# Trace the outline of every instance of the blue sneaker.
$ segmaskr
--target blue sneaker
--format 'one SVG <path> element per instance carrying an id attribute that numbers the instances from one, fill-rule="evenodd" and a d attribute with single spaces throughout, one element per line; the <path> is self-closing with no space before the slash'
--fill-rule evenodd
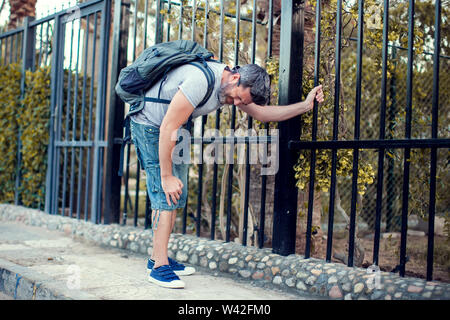
<path id="1" fill-rule="evenodd" d="M 175 259 L 168 258 L 170 267 L 171 267 L 175 274 L 179 276 L 184 276 L 191 275 L 196 272 L 195 268 L 186 266 L 174 260 Z M 147 270 L 149 274 L 151 272 L 153 268 L 155 263 L 152 259 L 148 259 Z"/>
<path id="2" fill-rule="evenodd" d="M 169 265 L 164 265 L 152 270 L 148 278 L 149 281 L 163 287 L 170 288 L 184 288 L 185 284 L 173 271 Z"/>

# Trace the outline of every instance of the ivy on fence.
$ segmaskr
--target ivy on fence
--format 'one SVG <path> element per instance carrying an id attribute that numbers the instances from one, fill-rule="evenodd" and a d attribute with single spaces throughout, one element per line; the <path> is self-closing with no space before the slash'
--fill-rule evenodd
<path id="1" fill-rule="evenodd" d="M 21 65 L 17 63 L 13 64 L 5 65 L 0 66 L 0 156 L 0 202 L 14 202 L 17 155 L 17 147 L 18 125 L 17 120 L 18 111 L 20 107 L 20 91 Z"/>
<path id="2" fill-rule="evenodd" d="M 43 206 L 45 193 L 45 180 L 47 164 L 47 149 L 49 138 L 50 100 L 50 67 L 39 68 L 36 72 L 26 71 L 26 90 L 23 102 L 22 109 L 18 118 L 18 124 L 22 129 L 21 141 L 22 147 L 22 181 L 20 189 L 21 199 L 22 203 L 28 207 L 35 207 L 39 208 Z"/>
<path id="3" fill-rule="evenodd" d="M 39 208 L 43 206 L 45 194 L 45 184 L 47 147 L 49 138 L 49 133 L 48 129 L 50 113 L 50 67 L 39 68 L 35 72 L 27 71 L 25 77 L 25 93 L 22 100 L 20 87 L 21 75 L 21 63 L 0 66 L 0 125 L 1 129 L 0 134 L 0 189 L 0 202 L 9 203 L 14 201 L 17 160 L 18 138 L 19 126 L 22 130 L 21 139 L 22 150 L 21 184 L 19 189 L 21 201 L 25 206 Z"/>

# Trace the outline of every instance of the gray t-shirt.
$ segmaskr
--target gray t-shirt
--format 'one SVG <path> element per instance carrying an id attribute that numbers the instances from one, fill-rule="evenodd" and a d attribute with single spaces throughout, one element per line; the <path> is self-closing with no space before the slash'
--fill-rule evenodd
<path id="1" fill-rule="evenodd" d="M 218 97 L 218 89 L 220 88 L 222 75 L 226 65 L 221 63 L 207 62 L 212 71 L 214 72 L 215 78 L 214 90 L 209 99 L 202 107 L 197 108 L 198 104 L 203 100 L 207 92 L 208 84 L 205 74 L 197 67 L 189 64 L 181 66 L 171 71 L 167 74 L 167 78 L 162 85 L 160 96 L 163 99 L 171 100 L 178 90 L 180 89 L 188 100 L 194 107 L 192 117 L 195 118 L 209 113 L 216 110 L 221 107 Z M 169 105 L 165 104 L 150 102 L 146 102 L 142 111 L 135 115 L 131 116 L 132 120 L 138 123 L 151 125 L 159 128 L 161 124 Z M 146 92 L 146 97 L 157 98 L 162 79 Z"/>

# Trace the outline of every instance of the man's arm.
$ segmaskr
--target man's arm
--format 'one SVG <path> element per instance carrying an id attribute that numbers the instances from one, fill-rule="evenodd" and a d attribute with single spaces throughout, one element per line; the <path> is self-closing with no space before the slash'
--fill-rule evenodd
<path id="1" fill-rule="evenodd" d="M 159 146 L 159 155 L 162 187 L 165 193 L 167 202 L 170 206 L 172 200 L 176 204 L 182 192 L 183 183 L 172 174 L 172 161 L 171 156 L 176 143 L 176 133 L 180 126 L 187 121 L 194 110 L 194 108 L 184 95 L 180 89 L 175 95 L 172 100 L 164 117 L 160 127 Z"/>
<path id="2" fill-rule="evenodd" d="M 314 97 L 319 103 L 323 102 L 323 93 L 321 85 L 312 89 L 304 101 L 284 106 L 261 106 L 254 103 L 246 105 L 239 105 L 238 107 L 245 112 L 256 119 L 263 122 L 277 121 L 284 121 L 309 111 L 313 108 L 314 102 Z"/>

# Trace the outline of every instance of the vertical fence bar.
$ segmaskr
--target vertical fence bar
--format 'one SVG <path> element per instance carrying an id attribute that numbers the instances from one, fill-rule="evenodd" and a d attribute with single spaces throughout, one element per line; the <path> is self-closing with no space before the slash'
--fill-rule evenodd
<path id="1" fill-rule="evenodd" d="M 6 65 L 8 60 L 8 42 L 11 41 L 11 37 L 7 37 L 3 39 L 5 39 L 5 50 L 4 61 L 4 65 Z"/>
<path id="2" fill-rule="evenodd" d="M 258 244 L 259 248 L 263 248 L 264 244 L 265 219 L 266 203 L 266 195 L 267 175 L 262 175 L 261 180 L 261 188 L 260 217 L 258 233 Z M 272 57 L 272 48 L 273 26 L 273 0 L 270 0 L 269 3 L 268 31 L 267 52 L 267 56 L 270 60 Z M 264 125 L 264 129 L 269 137 L 269 123 L 266 122 Z M 267 154 L 268 147 L 265 144 L 265 154 Z M 264 163 L 262 167 L 265 167 Z"/>
<path id="3" fill-rule="evenodd" d="M 432 138 L 437 140 L 438 126 L 439 89 L 440 46 L 441 36 L 440 30 L 441 24 L 441 0 L 436 0 L 435 5 L 435 19 L 434 42 L 433 71 L 433 84 L 432 107 Z M 431 148 L 430 169 L 430 189 L 429 212 L 428 241 L 427 252 L 427 273 L 426 277 L 427 281 L 431 281 L 433 273 L 434 239 L 435 210 L 436 198 L 436 176 L 437 172 L 436 168 L 437 162 L 437 148 Z"/>
<path id="4" fill-rule="evenodd" d="M 131 151 L 131 143 L 127 143 L 126 169 L 125 182 L 124 208 L 123 215 L 122 220 L 123 218 L 123 224 L 126 225 L 128 216 L 128 203 L 131 202 L 129 192 L 129 170 Z M 136 49 L 137 27 L 137 0 L 134 0 L 133 27 L 133 43 L 132 60 L 134 61 L 136 58 Z M 135 200 L 135 208 L 136 210 L 136 206 L 138 198 L 138 184 L 136 184 L 135 191 L 136 191 Z M 136 178 L 140 173 L 140 164 L 137 160 L 137 167 Z M 161 9 L 157 12 L 157 16 L 161 15 L 159 14 Z M 136 216 L 137 212 L 135 210 L 135 216 Z M 158 1 L 159 4 L 162 1 Z M 161 22 L 162 24 L 162 19 Z"/>
<path id="5" fill-rule="evenodd" d="M 385 140 L 385 123 L 386 113 L 387 91 L 387 71 L 388 51 L 389 11 L 389 0 L 384 0 L 383 25 L 382 63 L 381 97 L 380 114 L 380 127 L 379 140 Z M 379 263 L 379 250 L 381 227 L 382 198 L 383 192 L 384 166 L 385 148 L 380 148 L 378 158 L 377 187 L 376 205 L 375 228 L 374 240 L 373 259 L 373 264 L 378 265 Z"/>
<path id="6" fill-rule="evenodd" d="M 79 53 L 80 45 L 81 23 L 81 17 L 79 20 L 77 40 L 77 48 L 76 52 L 77 56 L 76 60 L 75 83 L 74 95 L 72 127 L 72 142 L 75 142 L 76 138 L 76 122 L 78 105 L 78 96 L 79 66 Z M 69 205 L 70 211 L 70 215 L 72 218 L 73 208 L 73 193 L 75 178 L 75 164 L 74 166 L 75 158 L 75 153 L 78 149 L 72 146 L 71 159 L 71 167 L 70 186 Z"/>
<path id="7" fill-rule="evenodd" d="M 5 66 L 8 62 L 8 54 L 9 56 L 8 44 L 10 38 L 12 38 L 8 36 L 8 37 L 3 38 L 4 40 L 4 59 L 3 63 Z"/>
<path id="8" fill-rule="evenodd" d="M 87 15 L 86 20 L 86 30 L 84 34 L 85 40 L 84 46 L 83 63 L 84 64 L 83 71 L 82 102 L 81 110 L 80 131 L 80 141 L 84 141 L 85 110 L 86 108 L 86 95 L 87 73 L 87 65 L 89 42 L 89 27 L 90 15 Z M 82 191 L 81 186 L 82 186 L 83 152 L 84 150 L 81 146 L 79 158 L 80 168 L 78 172 L 78 179 L 77 202 L 77 209 L 76 213 L 77 219 L 80 219 L 81 207 L 81 195 Z"/>
<path id="9" fill-rule="evenodd" d="M 63 98 L 65 78 L 64 71 L 64 65 L 65 45 L 61 45 L 58 51 L 58 63 L 55 76 L 55 81 L 57 81 L 56 92 L 56 100 L 55 111 L 57 115 L 56 123 L 55 138 L 56 141 L 61 141 L 62 129 Z M 55 147 L 55 155 L 56 157 L 55 162 L 52 168 L 52 184 L 54 187 L 53 191 L 52 214 L 58 214 L 59 198 L 59 187 L 60 181 L 59 177 L 60 173 L 60 165 L 61 147 Z M 65 43 L 66 39 L 66 25 L 62 21 L 62 15 L 58 15 L 54 22 L 60 24 L 55 28 L 59 28 L 61 35 L 60 39 L 54 38 L 62 41 L 59 43 Z"/>
<path id="10" fill-rule="evenodd" d="M 197 2 L 196 0 L 192 0 L 192 14 L 191 31 L 191 40 L 195 41 L 196 23 L 196 18 L 197 6 Z"/>
<path id="11" fill-rule="evenodd" d="M 301 130 L 301 115 L 278 123 L 279 139 L 279 169 L 275 177 L 273 231 L 273 252 L 282 255 L 287 255 L 295 253 L 298 190 L 296 186 L 295 172 L 293 168 L 297 160 L 297 153 L 289 149 L 288 145 L 290 140 L 298 140 Z M 299 102 L 302 96 L 303 52 L 304 28 L 304 14 L 303 1 L 295 0 L 282 1 L 281 12 L 280 62 L 279 77 L 279 104 L 284 105 Z"/>
<path id="12" fill-rule="evenodd" d="M 49 31 L 50 21 L 47 22 L 46 33 L 46 38 L 47 40 L 45 44 L 45 56 L 44 65 L 47 66 L 47 61 L 49 53 L 48 52 L 48 45 L 50 41 L 49 40 Z"/>
<path id="13" fill-rule="evenodd" d="M 13 53 L 12 55 L 13 51 L 14 39 L 14 35 L 10 36 L 12 37 L 8 37 L 11 39 L 9 46 L 9 63 L 13 63 Z"/>
<path id="14" fill-rule="evenodd" d="M 18 46 L 18 59 L 19 61 L 23 59 L 24 58 L 22 54 L 23 53 L 24 39 L 24 34 L 22 31 L 20 38 L 20 46 Z M 35 47 L 33 47 L 34 53 L 32 58 L 31 56 L 31 60 L 34 61 L 35 59 L 35 55 L 36 51 Z M 35 35 L 36 32 L 35 27 L 32 28 Z M 33 41 L 35 42 L 36 40 L 34 37 Z M 32 66 L 32 64 L 30 64 L 30 69 Z"/>
<path id="15" fill-rule="evenodd" d="M 145 0 L 144 17 L 144 37 L 143 41 L 144 41 L 143 47 L 144 51 L 147 47 L 147 39 L 148 29 L 148 0 Z"/>
<path id="16" fill-rule="evenodd" d="M 33 68 L 33 57 L 35 53 L 35 28 L 29 26 L 29 23 L 35 19 L 32 17 L 26 17 L 24 21 L 23 31 L 22 54 L 22 64 L 20 88 L 21 94 L 21 100 L 25 94 L 25 84 L 26 70 Z M 22 176 L 21 174 L 22 160 L 21 141 L 22 129 L 19 125 L 18 131 L 17 142 L 17 158 L 16 171 L 15 190 L 15 194 L 14 201 L 15 205 L 21 205 L 20 194 L 20 189 Z"/>
<path id="17" fill-rule="evenodd" d="M 228 157 L 232 163 L 228 164 L 229 168 L 228 174 L 227 197 L 227 208 L 226 231 L 226 237 L 225 241 L 228 242 L 230 241 L 232 205 L 231 201 L 232 199 L 233 170 L 234 166 L 233 161 L 234 148 L 234 144 L 231 144 L 230 150 L 230 154 Z M 239 45 L 240 23 L 240 0 L 236 0 L 236 13 L 235 36 L 235 42 L 234 63 L 236 67 L 239 62 Z M 233 103 L 231 113 L 231 136 L 234 137 L 235 122 L 236 114 L 236 107 Z"/>
<path id="18" fill-rule="evenodd" d="M 201 220 L 202 195 L 203 191 L 203 143 L 204 142 L 200 143 L 200 161 L 201 161 L 198 166 L 198 183 L 197 204 L 197 211 L 195 220 L 196 224 L 196 234 L 198 237 L 200 236 Z M 203 115 L 201 121 L 202 119 L 201 126 L 201 137 L 203 137 L 204 128 L 206 123 L 206 115 Z"/>
<path id="19" fill-rule="evenodd" d="M 316 163 L 316 149 L 311 149 L 310 173 L 308 201 L 307 226 L 306 230 L 305 253 L 305 258 L 310 258 L 311 244 L 312 221 L 314 198 L 315 169 Z M 314 67 L 314 86 L 319 85 L 320 61 L 321 14 L 321 1 L 317 0 L 316 5 L 315 46 Z M 318 107 L 317 100 L 314 100 L 312 130 L 312 141 L 317 141 L 317 129 Z M 331 262 L 332 234 L 333 227 L 331 220 L 331 225 L 329 224 L 328 228 L 327 249 L 326 260 Z"/>
<path id="20" fill-rule="evenodd" d="M 1 58 L 3 66 L 4 65 L 6 65 L 7 47 L 8 38 L 6 37 L 1 39 L 1 47 L 2 49 L 0 58 Z"/>
<path id="21" fill-rule="evenodd" d="M 15 38 L 14 44 L 15 48 L 14 57 L 14 61 L 17 62 L 20 60 L 19 38 L 20 35 L 23 35 L 23 31 L 22 33 L 16 33 Z"/>
<path id="22" fill-rule="evenodd" d="M 200 144 L 200 162 L 198 166 L 198 190 L 197 205 L 196 228 L 196 234 L 198 237 L 200 236 L 201 220 L 202 195 L 203 191 L 203 147 L 204 149 L 203 138 Z M 205 7 L 205 17 L 204 32 L 203 47 L 207 48 L 208 43 L 207 38 L 208 18 L 209 4 L 206 0 Z M 207 115 L 203 115 L 201 121 L 200 135 L 202 138 L 204 134 L 204 130 L 207 120 Z"/>
<path id="23" fill-rule="evenodd" d="M 108 76 L 109 64 L 109 51 L 111 27 L 112 2 L 108 1 L 104 3 L 104 6 L 102 11 L 104 16 L 103 33 L 105 34 L 103 43 L 103 61 L 101 66 L 102 70 L 102 77 L 101 81 L 102 85 L 102 92 L 100 134 L 99 139 L 104 143 L 108 143 L 105 140 L 105 130 L 107 95 L 108 86 L 107 86 L 109 75 Z M 98 194 L 98 215 L 98 223 L 101 223 L 103 210 L 105 206 L 105 198 L 103 197 L 103 185 L 105 180 L 104 169 L 104 164 L 105 150 L 107 146 L 100 148 L 100 157 L 99 161 L 100 165 L 100 186 Z"/>
<path id="24" fill-rule="evenodd" d="M 216 212 L 217 196 L 218 165 L 217 161 L 214 161 L 213 168 L 213 175 L 212 198 L 211 223 L 211 240 L 215 239 Z M 224 19 L 224 4 L 223 0 L 220 0 L 220 19 L 219 52 L 219 56 L 218 58 L 221 64 L 223 61 L 223 53 Z M 220 126 L 220 115 L 221 113 L 220 108 L 216 110 L 215 120 L 216 120 L 215 124 L 216 134 L 219 130 Z M 215 154 L 216 160 L 218 155 Z"/>
<path id="25" fill-rule="evenodd" d="M 162 16 L 160 12 L 162 7 L 161 5 L 161 1 L 163 0 L 156 0 L 156 17 L 155 44 L 161 43 L 163 40 L 163 20 Z"/>
<path id="26" fill-rule="evenodd" d="M 121 142 L 123 134 L 124 106 L 124 102 L 117 96 L 114 90 L 110 90 L 110 108 L 108 118 L 108 146 L 106 152 L 107 159 L 106 163 L 105 194 L 105 211 L 104 224 L 116 223 L 120 223 L 120 219 L 121 185 L 122 179 L 118 174 L 120 163 Z M 114 17 L 111 65 L 111 82 L 116 83 L 121 69 L 127 65 L 128 32 L 129 24 L 129 16 L 127 13 L 127 5 L 129 0 L 115 0 Z M 146 38 L 144 38 L 144 48 L 146 45 Z"/>
<path id="27" fill-rule="evenodd" d="M 21 33 L 16 33 L 15 38 L 14 47 L 15 45 L 14 60 L 15 62 L 19 62 L 20 58 L 21 58 L 20 54 L 19 41 L 19 36 L 23 36 L 23 32 Z"/>
<path id="28" fill-rule="evenodd" d="M 131 144 L 127 143 L 126 167 L 125 178 L 125 187 L 124 202 L 123 207 L 122 224 L 126 226 L 128 215 L 128 204 L 130 199 L 129 194 L 129 170 L 130 156 L 130 152 Z"/>
<path id="29" fill-rule="evenodd" d="M 358 29 L 357 52 L 356 89 L 355 106 L 355 117 L 354 140 L 359 140 L 360 136 L 360 119 L 361 97 L 362 60 L 363 53 L 364 7 L 364 0 L 359 0 L 358 5 Z M 352 183 L 352 188 L 349 235 L 348 252 L 348 266 L 352 267 L 354 263 L 355 229 L 356 219 L 356 208 L 358 193 L 357 187 L 358 179 L 359 149 L 356 147 L 353 151 Z"/>
<path id="30" fill-rule="evenodd" d="M 409 1 L 408 18 L 408 49 L 407 72 L 407 76 L 406 85 L 407 87 L 405 113 L 406 111 L 405 126 L 405 138 L 410 140 L 411 136 L 412 99 L 413 71 L 414 29 L 415 1 L 411 0 Z M 400 249 L 400 276 L 405 277 L 406 253 L 407 231 L 409 192 L 410 168 L 410 156 L 411 150 L 408 146 L 404 151 L 404 178 L 403 183 L 402 206 L 401 238 Z"/>
<path id="31" fill-rule="evenodd" d="M 65 117 L 66 115 L 65 124 L 65 137 L 64 139 L 66 143 L 69 139 L 69 125 L 71 101 L 70 96 L 71 98 L 72 78 L 72 62 L 73 44 L 74 22 L 72 19 L 71 24 L 70 49 L 69 59 L 68 80 L 66 102 L 66 112 Z M 62 211 L 61 213 L 63 217 L 65 214 L 66 195 L 67 187 L 67 158 L 68 156 L 67 151 L 68 147 L 64 147 L 64 157 L 63 174 L 62 197 Z M 67 20 L 66 25 L 70 22 Z"/>
<path id="32" fill-rule="evenodd" d="M 42 50 L 43 44 L 42 46 L 43 40 L 43 23 L 41 23 L 40 26 L 40 37 L 39 41 L 40 41 L 39 51 L 39 55 L 37 68 L 39 68 L 41 64 L 42 54 L 43 53 Z M 33 66 L 35 65 L 33 62 Z M 33 58 L 35 57 L 34 55 Z"/>
<path id="33" fill-rule="evenodd" d="M 133 220 L 134 226 L 137 226 L 137 222 L 139 205 L 139 195 L 140 173 L 141 169 L 140 166 L 140 162 L 136 160 L 136 175 L 135 196 L 134 218 Z M 132 55 L 133 62 L 136 58 L 136 51 L 137 29 L 137 20 L 138 4 L 137 0 L 135 0 L 134 5 L 135 3 L 134 21 L 133 42 L 133 57 Z M 131 148 L 131 144 L 129 144 L 129 148 Z M 128 167 L 129 163 L 127 163 Z"/>
<path id="34" fill-rule="evenodd" d="M 135 60 L 136 56 L 136 47 L 137 29 L 137 10 L 138 12 L 137 1 L 139 0 L 134 0 L 134 9 L 133 20 L 134 18 L 133 27 L 133 46 L 132 57 L 133 61 Z"/>
<path id="35" fill-rule="evenodd" d="M 103 202 L 102 199 L 103 169 L 104 147 L 100 146 L 100 144 L 104 138 L 104 126 L 105 119 L 107 80 L 109 47 L 109 43 L 111 12 L 111 1 L 105 1 L 101 13 L 102 17 L 100 35 L 100 55 L 99 74 L 97 91 L 96 120 L 94 149 L 93 188 L 92 206 L 95 210 L 95 214 L 93 214 L 91 218 L 93 223 L 95 217 L 95 223 L 101 223 L 101 210 Z"/>
<path id="36" fill-rule="evenodd" d="M 120 202 L 121 178 L 118 174 L 120 163 L 120 143 L 117 142 L 122 138 L 123 130 L 124 104 L 121 99 L 118 99 L 114 90 L 111 90 L 109 97 L 110 105 L 108 117 L 108 146 L 106 150 L 106 159 L 105 196 L 104 224 L 116 223 L 120 223 Z M 114 18 L 111 65 L 111 82 L 116 83 L 120 70 L 126 66 L 126 55 L 127 51 L 129 19 L 128 15 L 123 14 L 124 8 L 126 9 L 127 1 L 117 0 L 114 3 Z M 146 39 L 144 37 L 144 48 Z"/>
<path id="37" fill-rule="evenodd" d="M 182 223 L 182 233 L 185 234 L 187 225 L 188 205 L 189 197 L 187 197 L 185 207 L 183 208 Z M 182 40 L 183 22 L 183 12 L 184 8 L 183 5 L 183 1 L 180 1 L 180 8 L 179 27 L 179 32 L 178 39 Z M 189 189 L 189 172 L 190 168 L 188 166 L 188 173 L 187 185 L 186 187 L 188 191 Z"/>
<path id="38" fill-rule="evenodd" d="M 166 38 L 166 42 L 169 42 L 170 40 L 170 23 L 171 22 L 167 21 L 167 25 Z M 167 14 L 169 15 L 171 13 L 172 5 L 171 0 L 168 0 L 168 5 Z"/>
<path id="39" fill-rule="evenodd" d="M 91 75 L 90 92 L 89 114 L 88 131 L 88 138 L 89 142 L 92 142 L 92 118 L 93 104 L 94 88 L 95 72 L 96 58 L 97 40 L 96 42 L 97 36 L 98 14 L 96 11 L 94 14 L 93 46 L 92 57 Z M 92 157 L 91 151 L 92 147 L 89 147 L 87 153 L 86 183 L 85 188 L 85 221 L 89 220 L 88 219 L 88 203 L 90 186 L 93 184 L 89 182 L 90 178 L 91 164 L 91 155 Z M 91 207 L 91 216 L 93 211 Z"/>
<path id="40" fill-rule="evenodd" d="M 336 39 L 335 54 L 335 80 L 334 103 L 333 128 L 333 141 L 338 141 L 338 136 L 340 95 L 340 81 L 341 54 L 342 32 L 342 0 L 338 0 L 337 5 Z M 336 183 L 337 149 L 332 149 L 331 174 L 330 190 L 329 209 L 329 226 L 333 224 L 334 220 L 334 216 L 336 192 Z M 329 227 L 328 231 L 328 235 L 334 231 Z"/>
<path id="41" fill-rule="evenodd" d="M 247 245 L 248 223 L 248 216 L 249 194 L 250 190 L 249 186 L 250 182 L 250 143 L 246 142 L 246 154 L 245 177 L 244 204 L 244 216 L 242 236 L 242 243 L 245 247 Z M 252 31 L 251 44 L 252 50 L 251 63 L 254 64 L 256 55 L 256 0 L 253 0 L 252 17 Z M 248 114 L 248 136 L 252 128 L 252 117 Z M 250 227 L 253 228 L 253 226 Z"/>
<path id="42" fill-rule="evenodd" d="M 148 229 L 150 226 L 151 205 L 147 188 L 145 188 L 146 190 L 146 201 L 145 214 L 144 229 Z M 148 19 L 148 0 L 145 0 L 145 6 L 144 11 L 145 9 L 144 24 L 144 51 L 147 47 L 147 39 Z M 182 5 L 180 1 L 180 3 L 180 8 Z M 125 66 L 126 64 L 126 59 L 125 61 Z M 122 118 L 123 120 L 123 115 Z"/>
<path id="43" fill-rule="evenodd" d="M 141 170 L 139 161 L 136 161 L 136 178 L 135 197 L 135 203 L 133 224 L 136 228 L 137 225 L 139 209 L 139 202 L 140 180 Z"/>
<path id="44" fill-rule="evenodd" d="M 3 64 L 6 65 L 7 63 L 8 47 L 8 38 L 10 37 L 6 37 L 5 39 L 4 37 L 5 48 L 4 59 Z"/>
<path id="45" fill-rule="evenodd" d="M 393 209 L 394 205 L 394 201 L 395 177 L 394 168 L 395 164 L 392 156 L 388 156 L 388 163 L 386 185 L 386 192 L 387 196 L 386 207 L 386 232 L 389 232 L 393 230 L 393 224 L 392 226 L 394 211 Z M 387 115 L 388 119 L 388 139 L 392 139 L 394 130 L 396 123 L 395 119 L 397 111 L 396 104 L 397 104 L 396 87 L 396 68 L 397 50 L 395 46 L 391 47 L 391 52 L 394 69 L 390 80 L 389 89 L 391 104 L 389 107 Z"/>
<path id="46" fill-rule="evenodd" d="M 13 40 L 11 44 L 11 63 L 17 62 L 17 41 L 18 35 L 17 33 L 11 36 Z"/>
<path id="47" fill-rule="evenodd" d="M 37 69 L 36 64 L 36 58 L 37 54 L 36 51 L 36 47 L 34 47 L 34 51 L 35 53 L 31 59 L 32 60 L 30 70 L 33 72 Z M 37 25 L 31 28 L 35 29 L 34 30 L 36 33 Z M 26 44 L 22 43 L 22 50 L 23 52 L 23 47 Z M 24 35 L 22 38 L 22 42 L 24 42 Z M 41 51 L 42 46 L 41 44 L 39 51 Z M 36 42 L 36 39 L 33 40 Z M 41 39 L 42 41 L 42 36 Z M 41 25 L 42 27 L 42 24 Z"/>
<path id="48" fill-rule="evenodd" d="M 183 1 L 180 1 L 180 11 L 179 24 L 178 22 L 179 28 L 178 39 L 182 40 L 183 24 L 183 14 L 184 10 Z"/>

